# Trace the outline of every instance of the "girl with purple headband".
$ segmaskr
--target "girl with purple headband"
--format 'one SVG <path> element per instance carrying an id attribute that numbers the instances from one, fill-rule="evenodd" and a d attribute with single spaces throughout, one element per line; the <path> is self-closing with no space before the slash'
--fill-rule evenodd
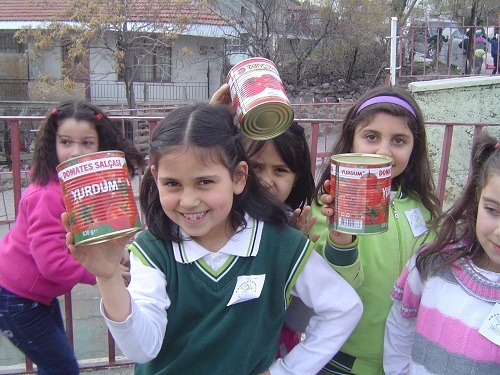
<path id="1" fill-rule="evenodd" d="M 314 247 L 356 290 L 363 302 L 364 312 L 358 325 L 341 350 L 322 370 L 322 374 L 342 374 L 383 375 L 383 346 L 385 321 L 392 304 L 390 294 L 393 285 L 407 261 L 423 240 L 429 223 L 438 215 L 440 204 L 435 195 L 427 149 L 425 128 L 422 113 L 412 96 L 404 90 L 384 85 L 366 92 L 348 112 L 345 118 L 337 141 L 330 155 L 345 153 L 364 153 L 388 156 L 393 159 L 392 170 L 391 202 L 388 222 L 389 229 L 383 233 L 366 236 L 356 236 L 337 232 L 327 226 L 327 218 L 318 219 L 310 231 L 310 235 L 322 234 Z M 333 213 L 333 197 L 329 194 L 330 163 L 326 164 L 316 189 L 316 199 L 312 207 L 311 215 L 331 217 Z"/>

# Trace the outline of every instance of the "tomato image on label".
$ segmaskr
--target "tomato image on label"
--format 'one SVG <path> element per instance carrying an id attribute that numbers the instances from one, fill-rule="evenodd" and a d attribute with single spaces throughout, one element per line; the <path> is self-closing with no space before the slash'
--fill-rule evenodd
<path id="1" fill-rule="evenodd" d="M 116 230 L 121 230 L 129 228 L 133 223 L 127 211 L 127 206 L 116 203 L 112 203 L 108 208 L 106 215 L 106 220 L 111 227 Z"/>
<path id="2" fill-rule="evenodd" d="M 369 173 L 365 173 L 360 179 L 360 183 L 365 185 L 368 190 L 375 189 L 377 185 L 378 180 L 376 175 L 374 173 L 368 172 Z"/>
<path id="3" fill-rule="evenodd" d="M 361 185 L 357 193 L 358 201 L 364 203 L 363 207 L 361 208 L 363 212 L 363 224 L 368 225 L 375 224 L 379 224 L 386 221 L 387 217 L 385 213 L 384 206 L 385 205 L 384 192 L 377 177 L 374 173 L 369 172 L 369 173 L 363 175 L 360 179 Z"/>
<path id="4" fill-rule="evenodd" d="M 369 234 L 380 233 L 388 229 L 388 211 L 390 199 L 390 186 L 391 158 L 375 155 L 350 153 L 352 154 L 340 154 L 332 156 L 330 186 L 331 194 L 334 198 L 334 214 L 330 220 L 330 224 L 334 229 L 344 233 L 359 234 Z"/>

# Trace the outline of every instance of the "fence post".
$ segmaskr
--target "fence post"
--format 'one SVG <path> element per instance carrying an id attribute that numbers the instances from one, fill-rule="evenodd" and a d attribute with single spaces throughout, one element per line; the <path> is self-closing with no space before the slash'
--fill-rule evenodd
<path id="1" fill-rule="evenodd" d="M 395 87 L 396 81 L 396 76 L 397 52 L 396 54 L 397 48 L 397 25 L 398 17 L 391 17 L 391 33 L 390 40 L 391 38 L 390 49 L 390 65 L 391 85 Z"/>

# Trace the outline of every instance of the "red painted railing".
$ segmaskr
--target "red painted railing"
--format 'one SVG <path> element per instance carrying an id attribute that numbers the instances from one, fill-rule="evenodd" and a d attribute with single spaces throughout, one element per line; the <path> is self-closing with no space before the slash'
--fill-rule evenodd
<path id="1" fill-rule="evenodd" d="M 313 113 L 321 115 L 321 118 L 300 118 L 296 119 L 306 130 L 311 150 L 311 163 L 313 171 L 317 171 L 324 162 L 328 162 L 330 148 L 335 140 L 338 129 L 342 121 L 342 113 L 346 111 L 348 104 L 328 103 L 318 103 Z M 12 176 L 13 202 L 9 203 L 5 197 L 6 188 L 0 183 L 0 205 L 3 204 L 5 208 L 5 216 L 0 218 L 0 224 L 8 225 L 14 222 L 22 189 L 28 183 L 27 170 L 22 168 L 23 162 L 21 155 L 20 123 L 39 122 L 44 118 L 38 117 L 16 117 L 0 116 L 0 121 L 6 121 L 10 130 L 12 171 L 6 172 L 0 172 L 0 176 L 8 174 Z M 444 129 L 437 185 L 437 194 L 441 202 L 445 199 L 446 181 L 450 159 L 450 153 L 454 130 L 463 126 L 473 127 L 473 140 L 480 134 L 483 128 L 496 127 L 495 132 L 500 128 L 500 124 L 462 123 L 453 123 L 436 122 L 425 124 L 429 127 L 440 127 Z M 122 366 L 130 363 L 125 360 L 117 360 L 114 340 L 108 332 L 108 351 L 107 362 L 97 361 L 86 362 L 81 368 L 96 368 L 114 366 Z M 137 120 L 148 123 L 150 132 L 163 117 L 125 116 L 116 116 L 110 113 L 112 120 L 122 124 L 122 129 L 125 134 L 125 122 Z M 71 292 L 65 296 L 66 327 L 69 341 L 73 346 L 73 325 Z M 26 359 L 25 369 L 17 371 L 9 370 L 10 371 L 0 370 L 0 374 L 17 374 L 34 372 L 32 363 Z M 296 114 L 303 114 L 302 107 L 295 108 Z M 462 157 L 470 158 L 468 154 L 463 154 Z"/>

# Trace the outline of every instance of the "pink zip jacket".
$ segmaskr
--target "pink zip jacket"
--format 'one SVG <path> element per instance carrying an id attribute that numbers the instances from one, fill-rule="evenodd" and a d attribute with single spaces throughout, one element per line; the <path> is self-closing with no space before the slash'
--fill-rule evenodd
<path id="1" fill-rule="evenodd" d="M 24 193 L 21 198 L 15 224 L 7 234 L 0 241 L 0 285 L 9 291 L 22 297 L 40 302 L 47 305 L 56 297 L 69 292 L 76 284 L 81 283 L 93 285 L 96 283 L 95 277 L 73 258 L 66 245 L 65 239 L 66 233 L 61 221 L 61 214 L 66 211 L 61 190 L 58 181 L 54 179 L 45 186 L 31 184 Z"/>

